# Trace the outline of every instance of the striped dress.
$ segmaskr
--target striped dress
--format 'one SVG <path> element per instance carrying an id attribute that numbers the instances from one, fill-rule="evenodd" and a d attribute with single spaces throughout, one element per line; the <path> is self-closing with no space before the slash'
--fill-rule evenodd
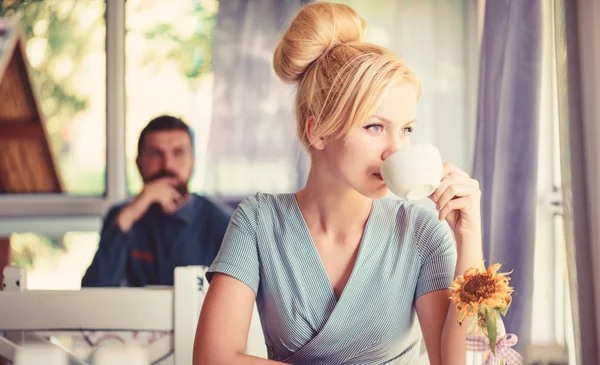
<path id="1" fill-rule="evenodd" d="M 434 210 L 404 201 L 385 198 L 375 201 L 366 225 L 352 273 L 341 296 L 337 299 L 293 193 L 276 195 L 259 193 L 244 200 L 233 214 L 220 251 L 207 274 L 209 282 L 215 272 L 227 274 L 247 284 L 255 293 L 269 358 L 292 364 L 329 365 L 346 364 L 416 364 L 420 351 L 421 334 L 416 321 L 415 300 L 419 296 L 432 291 L 448 288 L 452 282 L 457 256 L 452 233 L 447 224 L 439 221 Z"/>

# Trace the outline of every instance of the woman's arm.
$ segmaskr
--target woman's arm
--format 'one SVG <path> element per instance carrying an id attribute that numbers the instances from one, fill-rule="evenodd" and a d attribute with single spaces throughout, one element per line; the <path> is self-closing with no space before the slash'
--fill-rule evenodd
<path id="1" fill-rule="evenodd" d="M 253 290 L 241 281 L 225 274 L 215 273 L 204 301 L 197 328 L 194 345 L 193 365 L 228 365 L 232 364 L 247 365 L 260 365 L 283 364 L 278 362 L 268 360 L 244 354 L 250 325 L 255 298 Z"/>
<path id="2" fill-rule="evenodd" d="M 416 302 L 416 309 L 431 365 L 466 364 L 466 351 L 465 344 L 468 324 L 464 323 L 461 327 L 458 323 L 458 312 L 455 307 L 450 305 L 450 298 L 451 293 L 449 289 L 431 292 L 420 296 Z M 482 262 L 481 238 L 457 237 L 457 244 L 459 248 L 459 253 L 454 277 L 461 275 L 465 270 L 478 262 Z"/>
<path id="3" fill-rule="evenodd" d="M 462 275 L 467 268 L 481 264 L 483 260 L 482 245 L 480 202 L 481 193 L 479 183 L 463 171 L 447 162 L 444 166 L 443 178 L 439 186 L 429 198 L 434 202 L 439 213 L 439 219 L 447 221 L 453 232 L 456 239 L 457 249 L 457 260 L 454 277 Z M 466 364 L 466 352 L 465 348 L 467 325 L 459 326 L 458 321 L 458 312 L 455 308 L 450 306 L 450 290 L 446 289 L 424 294 L 416 300 L 416 307 L 431 365 Z"/>

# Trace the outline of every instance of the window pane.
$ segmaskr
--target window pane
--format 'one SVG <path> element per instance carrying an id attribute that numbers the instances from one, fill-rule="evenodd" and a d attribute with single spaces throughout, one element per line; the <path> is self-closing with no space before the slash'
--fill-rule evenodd
<path id="1" fill-rule="evenodd" d="M 140 131 L 151 119 L 162 114 L 169 114 L 181 118 L 194 129 L 196 142 L 196 172 L 190 184 L 191 190 L 198 190 L 201 184 L 203 158 L 211 115 L 212 99 L 212 87 L 211 58 L 212 35 L 218 9 L 218 0 L 177 1 L 147 0 L 127 0 L 126 5 L 126 82 L 127 86 L 126 99 L 126 144 L 128 188 L 130 192 L 137 192 L 141 187 L 141 180 L 135 164 L 137 143 Z"/>
<path id="2" fill-rule="evenodd" d="M 35 89 L 37 90 L 50 141 L 66 191 L 71 194 L 102 195 L 105 190 L 106 151 L 105 124 L 105 23 L 104 19 L 105 5 L 103 0 L 66 0 L 20 1 L 16 0 L 0 6 L 0 16 L 19 20 L 26 40 L 25 46 Z"/>
<path id="3" fill-rule="evenodd" d="M 81 289 L 81 280 L 97 249 L 99 240 L 98 232 L 68 232 L 63 237 L 51 238 L 42 236 L 32 233 L 14 234 L 10 237 L 11 253 L 11 264 L 27 268 L 27 280 L 29 289 Z"/>

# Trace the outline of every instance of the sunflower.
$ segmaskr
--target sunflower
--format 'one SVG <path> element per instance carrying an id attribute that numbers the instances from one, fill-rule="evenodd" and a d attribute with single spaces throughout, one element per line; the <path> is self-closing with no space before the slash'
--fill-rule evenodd
<path id="1" fill-rule="evenodd" d="M 511 273 L 498 273 L 501 264 L 493 264 L 487 270 L 474 267 L 467 269 L 463 275 L 457 277 L 450 288 L 453 292 L 450 298 L 459 311 L 459 322 L 461 325 L 465 318 L 477 316 L 480 326 L 486 322 L 488 310 L 496 311 L 505 315 L 511 303 L 513 288 L 508 285 L 510 279 L 507 275 Z"/>

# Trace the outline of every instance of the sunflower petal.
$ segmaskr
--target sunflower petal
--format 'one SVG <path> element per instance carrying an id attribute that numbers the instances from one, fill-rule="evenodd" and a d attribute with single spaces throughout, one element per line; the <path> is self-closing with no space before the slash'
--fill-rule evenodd
<path id="1" fill-rule="evenodd" d="M 463 325 L 462 324 L 466 317 L 465 313 L 462 311 L 460 311 L 458 317 L 458 321 L 459 325 Z"/>

